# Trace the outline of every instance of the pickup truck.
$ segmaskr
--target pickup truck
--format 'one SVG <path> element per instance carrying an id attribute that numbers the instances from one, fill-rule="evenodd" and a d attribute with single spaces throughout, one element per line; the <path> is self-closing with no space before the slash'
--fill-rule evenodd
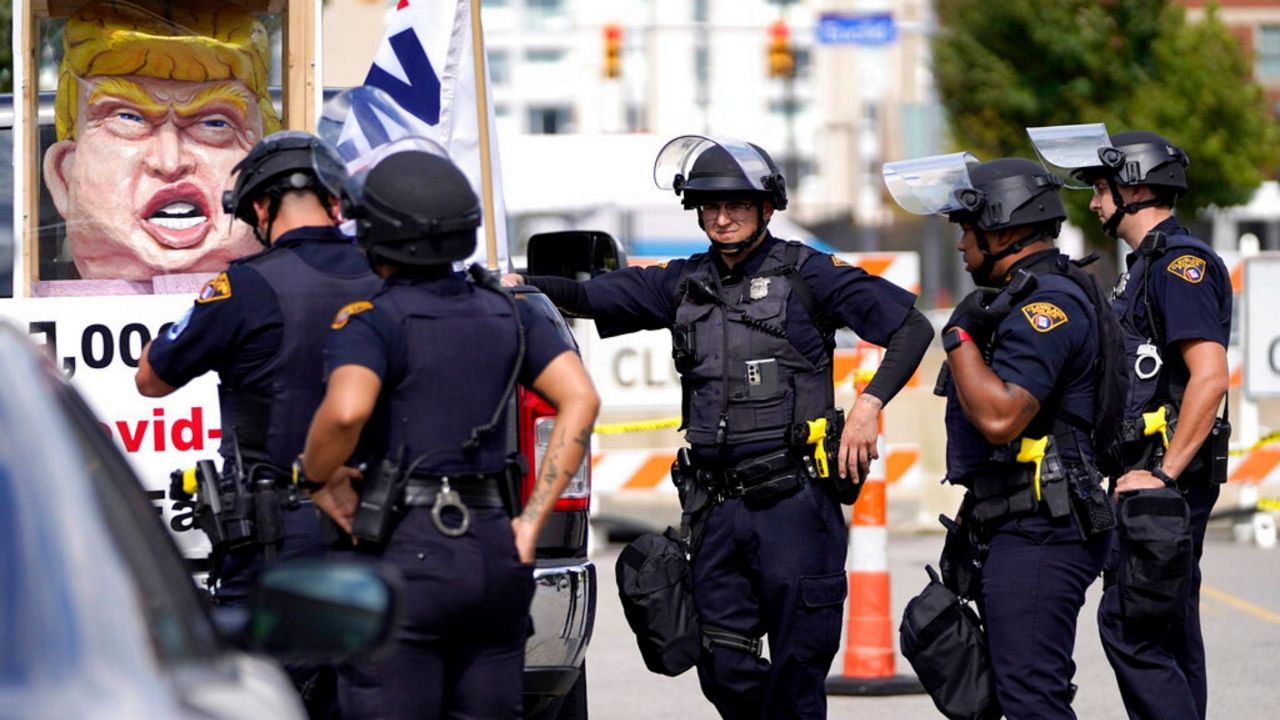
<path id="1" fill-rule="evenodd" d="M 188 309 L 193 298 L 189 293 L 98 297 L 14 297 L 14 266 L 24 258 L 13 250 L 20 228 L 0 220 L 0 317 L 5 317 L 43 343 L 130 460 L 194 573 L 206 562 L 207 545 L 194 525 L 191 505 L 168 495 L 168 471 L 213 455 L 220 432 L 214 378 L 207 375 L 161 402 L 138 397 L 130 380 L 143 344 Z M 591 478 L 588 458 L 551 515 L 539 540 L 535 573 L 536 591 L 531 612 L 534 630 L 526 649 L 525 692 L 526 717 L 542 720 L 578 720 L 587 717 L 585 654 L 592 633 L 596 602 L 596 570 L 587 556 Z M 514 399 L 511 445 L 526 457 L 530 471 L 525 481 L 526 494 L 553 427 L 556 411 L 536 394 L 521 390 Z M 39 167 L 39 159 L 20 157 L 22 147 L 14 143 L 12 95 L 0 95 L 0 186 L 14 187 L 14 164 Z M 45 222 L 40 229 L 41 256 L 54 265 L 40 269 L 43 277 L 75 277 L 69 263 L 59 259 L 60 227 Z M 545 314 L 576 348 L 569 326 L 549 300 L 534 288 L 518 288 L 517 297 Z M 39 111 L 41 150 L 53 142 L 52 93 L 41 93 Z M 587 233 L 595 262 L 626 262 L 614 242 Z M 580 251 L 583 247 L 564 237 L 538 242 L 549 262 L 573 265 L 555 252 Z M 58 218 L 46 190 L 41 186 L 39 218 Z M 12 194 L 0 194 L 0 217 L 14 218 Z M 554 267 L 536 269 L 541 274 L 558 271 Z"/>

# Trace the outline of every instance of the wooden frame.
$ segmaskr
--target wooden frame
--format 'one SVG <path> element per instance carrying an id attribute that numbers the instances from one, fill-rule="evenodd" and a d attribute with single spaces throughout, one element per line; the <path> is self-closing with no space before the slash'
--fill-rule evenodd
<path id="1" fill-rule="evenodd" d="M 42 160 L 39 153 L 38 24 L 40 19 L 66 16 L 92 0 L 13 0 L 14 48 L 14 111 L 15 147 L 22 162 L 15 162 L 15 172 L 22 177 L 15 179 L 15 254 L 14 297 L 28 297 L 39 274 L 38 238 L 39 168 Z M 285 128 L 313 131 L 317 119 L 318 101 L 316 77 L 318 38 L 319 0 L 223 0 L 226 4 L 239 6 L 254 12 L 280 13 L 282 24 L 282 121 Z M 144 4 L 149 0 L 133 0 Z"/>

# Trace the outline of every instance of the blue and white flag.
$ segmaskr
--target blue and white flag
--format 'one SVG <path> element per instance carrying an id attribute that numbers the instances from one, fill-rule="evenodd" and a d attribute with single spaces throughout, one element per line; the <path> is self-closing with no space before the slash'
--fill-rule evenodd
<path id="1" fill-rule="evenodd" d="M 336 145 L 347 161 L 366 154 L 372 148 L 406 135 L 419 135 L 440 143 L 469 179 L 477 196 L 484 200 L 481 166 L 480 133 L 476 104 L 478 75 L 474 63 L 470 12 L 479 12 L 478 3 L 471 0 L 401 0 L 390 14 L 386 31 L 364 84 L 385 91 L 406 113 L 383 113 L 373 106 L 353 107 Z M 496 267 L 505 270 L 508 266 L 505 211 L 497 140 L 490 132 L 490 152 L 494 227 L 497 249 Z M 488 262 L 484 225 L 477 230 L 477 252 L 467 262 Z M 492 103 L 488 93 L 487 63 L 483 71 L 489 129 L 494 127 Z"/>

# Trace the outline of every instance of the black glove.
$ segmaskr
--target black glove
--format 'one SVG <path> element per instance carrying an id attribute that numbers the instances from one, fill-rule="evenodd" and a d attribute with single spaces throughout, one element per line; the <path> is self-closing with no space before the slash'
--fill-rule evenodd
<path id="1" fill-rule="evenodd" d="M 999 303 L 1000 307 L 989 307 L 999 294 L 999 290 L 988 288 L 978 288 L 969 294 L 958 304 L 944 327 L 944 331 L 954 327 L 963 328 L 979 346 L 985 346 L 1000 323 L 1010 310 L 1005 303 Z"/>

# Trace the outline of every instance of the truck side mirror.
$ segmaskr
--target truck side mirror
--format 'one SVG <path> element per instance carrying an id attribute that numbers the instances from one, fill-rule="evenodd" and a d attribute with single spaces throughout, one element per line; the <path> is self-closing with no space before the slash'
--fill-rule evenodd
<path id="1" fill-rule="evenodd" d="M 527 252 L 528 275 L 552 275 L 578 280 L 584 280 L 627 266 L 626 255 L 617 241 L 609 234 L 601 231 L 583 230 L 570 230 L 535 234 L 529 238 Z"/>

